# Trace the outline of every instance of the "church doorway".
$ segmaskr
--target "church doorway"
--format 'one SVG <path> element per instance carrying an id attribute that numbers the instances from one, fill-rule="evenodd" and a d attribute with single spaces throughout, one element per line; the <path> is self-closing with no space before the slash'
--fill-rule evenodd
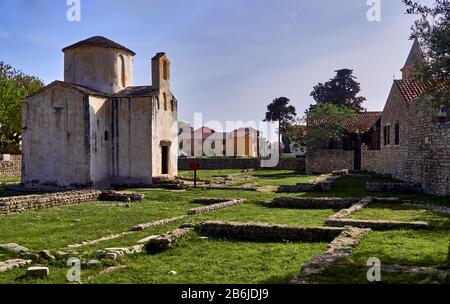
<path id="1" fill-rule="evenodd" d="M 161 146 L 161 158 L 162 162 L 161 166 L 162 170 L 161 174 L 165 175 L 169 174 L 169 146 Z"/>

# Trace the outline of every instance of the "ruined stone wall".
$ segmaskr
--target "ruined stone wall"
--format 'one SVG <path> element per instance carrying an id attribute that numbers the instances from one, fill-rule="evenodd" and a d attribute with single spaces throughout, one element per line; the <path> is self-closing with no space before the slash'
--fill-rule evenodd
<path id="1" fill-rule="evenodd" d="M 97 201 L 102 191 L 92 190 L 87 190 L 85 191 L 78 191 L 64 192 L 40 195 L 31 195 L 11 197 L 0 198 L 0 214 L 7 214 L 23 212 L 31 210 L 48 208 L 79 203 L 84 202 Z"/>
<path id="2" fill-rule="evenodd" d="M 339 170 L 348 169 L 352 170 L 354 167 L 354 151 L 334 150 L 315 150 L 307 152 L 306 163 L 306 167 L 307 173 L 328 173 Z"/>
<path id="3" fill-rule="evenodd" d="M 8 161 L 0 161 L 0 177 L 7 177 L 20 176 L 21 174 L 21 170 L 22 164 L 20 155 L 11 155 L 11 159 Z"/>

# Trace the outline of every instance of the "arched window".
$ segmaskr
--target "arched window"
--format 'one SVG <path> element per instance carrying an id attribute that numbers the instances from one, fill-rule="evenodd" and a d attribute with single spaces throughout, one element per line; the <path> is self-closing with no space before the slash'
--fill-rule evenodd
<path id="1" fill-rule="evenodd" d="M 172 98 L 171 103 L 171 111 L 174 112 L 175 110 L 175 102 Z"/>
<path id="2" fill-rule="evenodd" d="M 167 97 L 166 93 L 163 93 L 164 105 L 164 111 L 167 111 Z"/>
<path id="3" fill-rule="evenodd" d="M 159 111 L 160 107 L 160 102 L 158 97 L 156 97 L 157 108 Z"/>
<path id="4" fill-rule="evenodd" d="M 167 61 L 164 60 L 163 63 L 163 78 L 164 80 L 168 80 L 168 65 Z"/>
<path id="5" fill-rule="evenodd" d="M 119 55 L 120 61 L 120 67 L 121 83 L 122 87 L 126 87 L 126 81 L 125 64 L 125 60 L 122 54 Z"/>

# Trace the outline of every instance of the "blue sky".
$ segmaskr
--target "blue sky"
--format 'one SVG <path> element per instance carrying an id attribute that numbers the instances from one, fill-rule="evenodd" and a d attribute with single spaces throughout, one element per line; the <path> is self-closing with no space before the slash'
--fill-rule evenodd
<path id="1" fill-rule="evenodd" d="M 47 83 L 63 79 L 63 47 L 91 36 L 103 35 L 136 51 L 134 71 L 135 86 L 150 84 L 150 58 L 158 51 L 166 51 L 172 63 L 172 89 L 179 102 L 179 119 L 193 121 L 193 112 L 202 112 L 205 120 L 241 120 L 246 121 L 263 119 L 267 104 L 276 97 L 285 96 L 291 99 L 298 112 L 302 113 L 313 101 L 309 95 L 314 85 L 328 80 L 338 68 L 351 68 L 362 84 L 362 95 L 367 96 L 367 110 L 382 110 L 394 76 L 400 79 L 400 72 L 412 44 L 409 40 L 410 28 L 414 18 L 404 14 L 405 8 L 401 0 L 381 0 L 381 22 L 369 22 L 366 17 L 368 8 L 366 0 L 131 0 L 81 0 L 81 22 L 70 22 L 65 18 L 68 7 L 65 0 L 0 0 L 0 59 L 27 73 L 39 76 Z"/>

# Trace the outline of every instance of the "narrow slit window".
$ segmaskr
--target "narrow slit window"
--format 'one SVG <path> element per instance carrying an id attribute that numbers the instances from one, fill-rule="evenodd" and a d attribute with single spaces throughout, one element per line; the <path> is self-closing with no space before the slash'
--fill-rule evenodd
<path id="1" fill-rule="evenodd" d="M 400 125 L 401 124 L 397 123 L 395 125 L 395 145 L 399 145 L 400 143 Z"/>

